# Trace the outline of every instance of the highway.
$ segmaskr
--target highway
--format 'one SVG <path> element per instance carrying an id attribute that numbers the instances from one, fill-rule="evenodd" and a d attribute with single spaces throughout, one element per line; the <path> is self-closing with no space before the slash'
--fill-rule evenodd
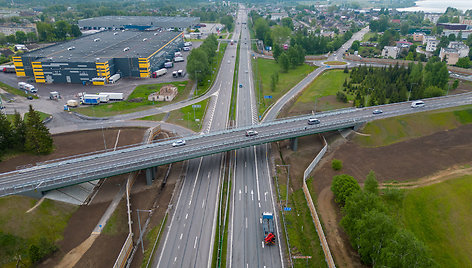
<path id="1" fill-rule="evenodd" d="M 220 188 L 221 169 L 223 164 L 223 154 L 215 154 L 191 160 L 181 191 L 163 242 L 154 259 L 153 267 L 210 267 L 211 265 L 216 226 L 217 207 Z M 236 53 L 236 45 L 228 45 L 216 81 L 210 91 L 212 95 L 203 124 L 202 131 L 206 133 L 227 129 Z M 237 29 L 234 33 L 234 38 L 238 38 L 239 32 Z"/>
<path id="2" fill-rule="evenodd" d="M 282 253 L 279 239 L 275 246 L 266 247 L 263 243 L 262 225 L 260 221 L 262 212 L 269 212 L 276 213 L 271 187 L 266 146 L 253 146 L 235 151 L 234 172 L 232 185 L 228 251 L 227 262 L 229 267 L 283 267 Z M 236 118 L 236 127 L 245 127 L 258 124 L 256 100 L 252 81 L 251 58 L 251 45 L 249 32 L 245 23 L 237 26 L 241 28 L 240 53 Z M 241 22 L 247 22 L 247 13 L 246 9 L 240 9 Z"/>

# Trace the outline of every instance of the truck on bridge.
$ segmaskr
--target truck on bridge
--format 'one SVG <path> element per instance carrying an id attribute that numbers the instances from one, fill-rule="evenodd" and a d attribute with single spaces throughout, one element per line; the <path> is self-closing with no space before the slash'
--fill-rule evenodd
<path id="1" fill-rule="evenodd" d="M 275 232 L 275 226 L 273 218 L 273 213 L 265 212 L 263 213 L 262 214 L 262 224 L 264 235 L 264 242 L 266 245 L 270 245 L 275 244 L 275 237 L 276 239 Z"/>

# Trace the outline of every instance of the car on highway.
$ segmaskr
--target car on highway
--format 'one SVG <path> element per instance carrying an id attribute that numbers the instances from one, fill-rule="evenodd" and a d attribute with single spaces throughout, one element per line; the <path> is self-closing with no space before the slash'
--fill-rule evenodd
<path id="1" fill-rule="evenodd" d="M 383 111 L 379 109 L 375 109 L 373 112 L 373 114 L 382 114 L 383 112 Z"/>
<path id="2" fill-rule="evenodd" d="M 257 131 L 253 130 L 247 130 L 245 135 L 248 137 L 257 135 L 258 133 Z"/>
<path id="3" fill-rule="evenodd" d="M 320 122 L 320 120 L 315 118 L 309 118 L 308 121 L 308 125 L 312 125 L 319 124 Z"/>
<path id="4" fill-rule="evenodd" d="M 178 140 L 172 143 L 173 148 L 174 147 L 182 146 L 186 144 L 186 141 L 184 140 Z"/>
<path id="5" fill-rule="evenodd" d="M 412 102 L 411 107 L 413 108 L 424 107 L 425 105 L 424 101 L 418 100 L 420 101 L 416 101 Z"/>

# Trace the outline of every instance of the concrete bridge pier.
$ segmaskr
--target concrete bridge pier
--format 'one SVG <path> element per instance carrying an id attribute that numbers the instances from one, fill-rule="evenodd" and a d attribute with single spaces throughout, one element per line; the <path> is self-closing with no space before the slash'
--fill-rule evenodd
<path id="1" fill-rule="evenodd" d="M 153 181 L 156 177 L 157 171 L 157 167 L 146 168 L 146 183 L 147 185 L 151 185 Z"/>
<path id="2" fill-rule="evenodd" d="M 297 151 L 298 149 L 298 139 L 296 136 L 295 138 L 291 138 L 290 141 L 290 147 L 293 151 Z"/>
<path id="3" fill-rule="evenodd" d="M 40 190 L 36 189 L 34 190 L 33 190 L 21 193 L 21 195 L 34 198 L 38 198 L 39 199 L 43 197 L 45 193 L 44 193 Z"/>

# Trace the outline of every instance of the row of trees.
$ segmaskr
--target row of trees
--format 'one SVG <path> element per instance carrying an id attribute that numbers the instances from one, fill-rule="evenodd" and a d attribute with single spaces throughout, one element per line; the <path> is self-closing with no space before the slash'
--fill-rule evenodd
<path id="1" fill-rule="evenodd" d="M 192 80 L 202 81 L 204 77 L 211 74 L 211 65 L 214 60 L 216 55 L 216 51 L 218 47 L 218 43 L 216 35 L 210 34 L 204 41 L 199 48 L 192 49 L 188 57 L 186 70 Z"/>
<path id="2" fill-rule="evenodd" d="M 407 230 L 398 226 L 394 219 L 389 216 L 388 211 L 379 195 L 378 183 L 375 174 L 372 170 L 368 175 L 364 184 L 364 189 L 361 189 L 357 181 L 351 176 L 345 174 L 334 176 L 331 188 L 335 196 L 335 200 L 343 209 L 343 217 L 340 223 L 348 235 L 353 248 L 357 250 L 363 263 L 375 267 L 435 267 L 436 265 L 431 256 L 427 247 L 420 241 L 416 238 L 414 234 Z M 385 198 L 396 199 L 396 201 L 401 201 L 402 197 L 400 190 L 389 190 L 384 194 Z"/>
<path id="3" fill-rule="evenodd" d="M 43 123 L 40 118 L 40 114 L 36 111 L 35 111 L 30 104 L 29 111 L 23 119 L 18 112 L 15 112 L 11 123 L 4 114 L 0 112 L 0 155 L 3 155 L 7 151 L 11 150 L 23 152 L 29 152 L 35 154 L 47 154 L 53 151 L 53 141 L 48 129 Z"/>
<path id="4" fill-rule="evenodd" d="M 440 61 L 436 58 L 431 58 L 425 66 L 421 63 L 410 63 L 408 68 L 398 65 L 379 68 L 360 66 L 352 69 L 350 73 L 350 81 L 346 79 L 344 85 L 344 91 L 355 96 L 353 105 L 357 107 L 371 106 L 404 101 L 444 95 L 448 89 L 448 80 L 449 76 L 446 64 Z"/>
<path id="5" fill-rule="evenodd" d="M 37 41 L 44 42 L 63 41 L 70 37 L 78 37 L 82 35 L 82 34 L 79 28 L 76 24 L 70 24 L 65 21 L 59 21 L 55 23 L 41 22 L 37 22 L 36 26 L 38 34 L 34 32 L 30 32 L 26 33 L 22 31 L 17 31 L 15 34 L 7 35 L 0 33 L 0 45 L 13 44 L 21 44 L 37 42 Z"/>

